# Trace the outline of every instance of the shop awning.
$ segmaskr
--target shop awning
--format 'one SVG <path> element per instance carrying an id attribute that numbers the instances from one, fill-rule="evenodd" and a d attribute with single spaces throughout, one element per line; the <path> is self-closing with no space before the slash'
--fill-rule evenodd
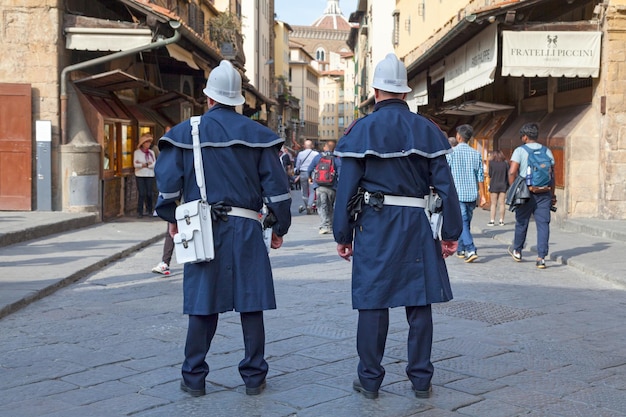
<path id="1" fill-rule="evenodd" d="M 170 56 L 171 57 L 177 60 L 185 63 L 193 69 L 200 70 L 200 68 L 196 62 L 195 62 L 193 54 L 189 51 L 181 47 L 176 44 L 167 44 L 166 48 Z"/>
<path id="2" fill-rule="evenodd" d="M 412 79 L 413 88 L 412 92 L 408 94 L 407 98 L 407 102 L 409 106 L 412 111 L 417 111 L 418 106 L 428 105 L 428 100 L 427 75 L 426 71 L 422 71 L 413 81 Z"/>
<path id="3" fill-rule="evenodd" d="M 466 116 L 475 116 L 477 115 L 505 110 L 511 110 L 515 108 L 514 106 L 502 104 L 477 101 L 469 101 L 458 105 L 445 107 L 435 113 L 439 115 L 443 114 L 447 115 Z"/>
<path id="4" fill-rule="evenodd" d="M 182 102 L 188 102 L 195 106 L 201 107 L 202 103 L 198 102 L 192 97 L 186 95 L 182 93 L 175 91 L 168 91 L 168 92 L 151 98 L 147 100 L 141 102 L 142 105 L 148 107 L 155 109 L 165 107 Z"/>
<path id="5" fill-rule="evenodd" d="M 593 31 L 503 31 L 502 76 L 548 77 L 599 77 L 601 43 L 601 32 Z"/>
<path id="6" fill-rule="evenodd" d="M 141 125 L 148 125 L 157 124 L 163 127 L 174 124 L 168 120 L 156 111 L 148 107 L 133 103 L 124 103 L 125 106 L 132 115 L 139 123 Z"/>
<path id="7" fill-rule="evenodd" d="M 76 86 L 82 89 L 86 88 L 88 89 L 102 91 L 116 91 L 135 88 L 151 88 L 158 92 L 166 92 L 162 89 L 150 82 L 136 77 L 119 70 L 113 70 L 106 72 L 97 74 L 73 81 Z"/>
<path id="8" fill-rule="evenodd" d="M 467 92 L 475 90 L 491 83 L 494 81 L 497 62 L 497 54 L 498 50 L 497 37 L 497 24 L 492 24 L 459 48 L 447 58 L 445 60 L 444 101 L 449 101 L 462 95 Z"/>
<path id="9" fill-rule="evenodd" d="M 125 108 L 115 99 L 111 93 L 108 93 L 108 95 L 102 96 L 85 93 L 84 96 L 89 103 L 105 118 L 122 120 L 126 121 L 130 121 L 132 117 L 127 112 Z"/>
<path id="10" fill-rule="evenodd" d="M 433 84 L 443 79 L 445 75 L 445 64 L 443 59 L 442 59 L 430 67 L 428 71 L 429 75 L 431 78 L 431 83 Z"/>
<path id="11" fill-rule="evenodd" d="M 70 50 L 109 51 L 121 51 L 130 49 L 149 44 L 152 42 L 152 33 L 150 29 L 136 28 L 85 27 L 65 27 L 66 48 Z"/>

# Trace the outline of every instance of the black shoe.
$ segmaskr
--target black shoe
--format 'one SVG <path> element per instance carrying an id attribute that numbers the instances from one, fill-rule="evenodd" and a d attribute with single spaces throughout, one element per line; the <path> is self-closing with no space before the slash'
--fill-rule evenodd
<path id="1" fill-rule="evenodd" d="M 180 385 L 180 389 L 183 391 L 187 392 L 189 394 L 193 397 L 198 397 L 203 396 L 207 393 L 206 392 L 205 388 L 199 389 L 194 389 L 189 387 L 185 384 L 184 380 L 181 379 Z"/>
<path id="2" fill-rule="evenodd" d="M 266 382 L 264 379 L 260 386 L 252 388 L 253 387 L 246 387 L 246 395 L 255 396 L 253 395 L 258 395 L 262 393 L 266 386 Z"/>
<path id="3" fill-rule="evenodd" d="M 432 385 L 429 385 L 428 389 L 426 390 L 418 390 L 413 387 L 413 391 L 416 397 L 419 398 L 423 399 L 428 398 L 431 396 L 432 390 Z"/>
<path id="4" fill-rule="evenodd" d="M 536 267 L 539 269 L 545 269 L 546 267 L 545 260 L 543 259 L 537 259 L 536 263 Z"/>
<path id="5" fill-rule="evenodd" d="M 361 383 L 359 379 L 358 378 L 353 381 L 353 389 L 357 392 L 361 393 L 365 398 L 370 399 L 374 399 L 378 398 L 378 391 L 369 391 L 364 388 Z"/>

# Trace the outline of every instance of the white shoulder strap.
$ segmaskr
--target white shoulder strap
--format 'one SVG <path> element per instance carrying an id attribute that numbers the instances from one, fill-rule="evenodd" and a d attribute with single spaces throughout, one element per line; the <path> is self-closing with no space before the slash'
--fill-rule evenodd
<path id="1" fill-rule="evenodd" d="M 201 119 L 201 116 L 194 116 L 190 118 L 192 139 L 193 139 L 194 167 L 196 179 L 197 184 L 200 190 L 201 199 L 206 202 L 207 199 L 206 190 L 204 179 L 204 175 L 203 162 L 201 153 L 199 133 L 199 127 Z"/>

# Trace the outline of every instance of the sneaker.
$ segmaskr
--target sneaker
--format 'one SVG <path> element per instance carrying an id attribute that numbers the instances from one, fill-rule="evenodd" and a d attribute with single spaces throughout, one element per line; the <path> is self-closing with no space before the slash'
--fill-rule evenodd
<path id="1" fill-rule="evenodd" d="M 505 224 L 503 220 L 500 220 L 499 222 L 499 226 L 504 226 Z"/>
<path id="2" fill-rule="evenodd" d="M 308 209 L 305 206 L 301 205 L 298 210 L 299 213 L 303 213 L 303 212 Z"/>
<path id="3" fill-rule="evenodd" d="M 320 235 L 325 234 L 330 234 L 331 232 L 332 231 L 328 228 L 321 228 L 320 227 L 319 232 Z"/>
<path id="4" fill-rule="evenodd" d="M 490 226 L 495 226 L 495 222 L 496 221 L 492 220 L 490 221 L 489 221 L 487 225 Z"/>
<path id="5" fill-rule="evenodd" d="M 159 264 L 152 269 L 152 272 L 157 273 L 164 275 L 168 275 L 170 274 L 170 270 L 168 264 L 164 262 L 160 262 Z"/>
<path id="6" fill-rule="evenodd" d="M 516 262 L 521 262 L 522 258 L 522 257 L 521 253 L 514 250 L 510 247 L 508 247 L 508 252 Z"/>
<path id="7" fill-rule="evenodd" d="M 545 260 L 543 259 L 537 259 L 536 263 L 536 267 L 539 269 L 545 269 L 546 267 Z"/>
<path id="8" fill-rule="evenodd" d="M 457 253 L 457 257 L 460 258 L 465 258 L 465 251 L 458 251 Z"/>
<path id="9" fill-rule="evenodd" d="M 468 253 L 467 254 L 464 261 L 466 263 L 471 263 L 478 259 L 478 255 L 473 251 Z"/>

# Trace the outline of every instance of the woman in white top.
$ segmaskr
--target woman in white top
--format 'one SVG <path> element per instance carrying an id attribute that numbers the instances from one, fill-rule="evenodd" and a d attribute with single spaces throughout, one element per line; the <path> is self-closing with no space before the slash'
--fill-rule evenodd
<path id="1" fill-rule="evenodd" d="M 152 134 L 146 133 L 139 138 L 137 150 L 134 151 L 134 160 L 135 174 L 138 193 L 137 218 L 142 218 L 144 205 L 145 203 L 146 211 L 151 216 L 154 207 L 153 202 L 153 195 L 155 175 L 154 171 L 154 167 L 156 160 L 155 154 L 150 148 L 153 138 Z"/>

